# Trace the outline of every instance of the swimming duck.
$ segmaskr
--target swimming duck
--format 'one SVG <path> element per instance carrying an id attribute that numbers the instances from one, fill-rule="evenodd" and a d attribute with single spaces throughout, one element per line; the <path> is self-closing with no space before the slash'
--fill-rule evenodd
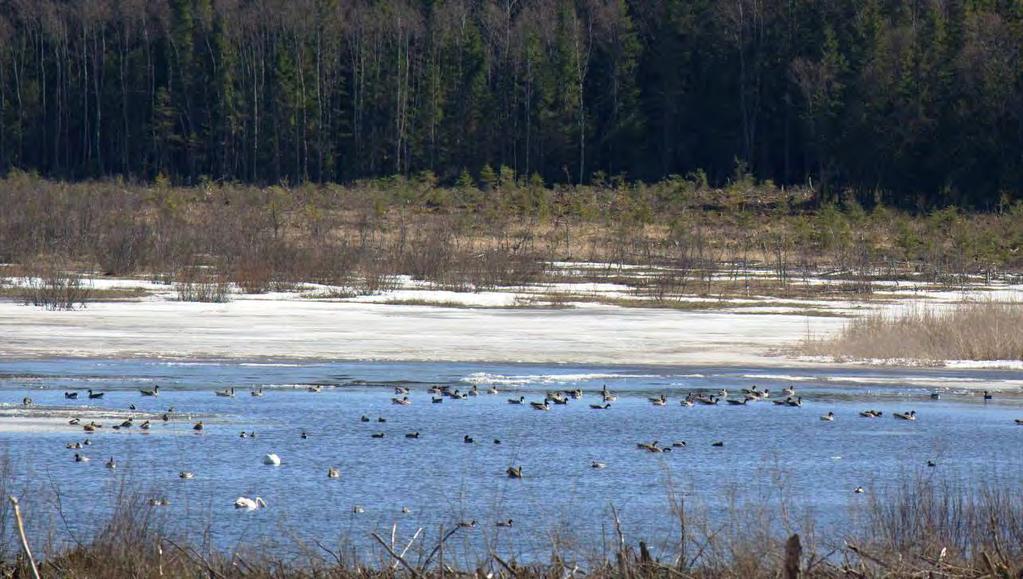
<path id="1" fill-rule="evenodd" d="M 498 521 L 496 524 L 497 527 L 503 527 L 505 528 L 514 526 L 513 525 L 513 519 L 509 519 L 505 521 Z"/>
<path id="2" fill-rule="evenodd" d="M 912 421 L 916 420 L 916 414 L 915 410 L 907 413 L 894 413 L 893 415 L 895 419 L 903 420 Z"/>
<path id="3" fill-rule="evenodd" d="M 685 448 L 688 444 L 684 441 L 676 441 L 671 444 L 675 448 Z"/>
<path id="4" fill-rule="evenodd" d="M 169 414 L 168 413 L 164 413 L 163 415 L 162 413 L 161 419 L 162 421 L 166 422 L 170 420 Z"/>
<path id="5" fill-rule="evenodd" d="M 420 437 L 420 433 L 417 431 L 410 433 L 406 433 L 405 438 L 412 439 L 417 439 Z"/>
<path id="6" fill-rule="evenodd" d="M 826 421 L 834 421 L 835 417 L 834 413 L 829 411 L 826 415 L 822 415 L 819 420 Z"/>
<path id="7" fill-rule="evenodd" d="M 64 395 L 65 399 L 77 399 L 78 397 L 78 392 L 65 392 Z"/>
<path id="8" fill-rule="evenodd" d="M 329 467 L 328 470 L 327 475 L 329 479 L 338 479 L 340 476 L 340 470 L 336 467 Z"/>
<path id="9" fill-rule="evenodd" d="M 378 423 L 386 423 L 387 421 L 387 419 L 383 417 L 378 417 L 377 420 Z"/>
<path id="10" fill-rule="evenodd" d="M 411 401 L 407 395 L 402 398 L 392 398 L 392 404 L 401 405 L 410 405 Z"/>
<path id="11" fill-rule="evenodd" d="M 506 471 L 506 473 L 509 478 L 513 478 L 518 479 L 522 478 L 522 467 L 520 466 L 518 467 L 509 467 Z"/>
<path id="12" fill-rule="evenodd" d="M 511 404 L 520 405 L 524 403 L 525 398 L 524 396 L 520 396 L 520 398 L 516 399 L 509 399 L 507 400 L 508 404 Z"/>
<path id="13" fill-rule="evenodd" d="M 90 458 L 84 455 L 76 453 L 74 456 L 74 461 L 80 463 L 89 462 Z"/>
<path id="14" fill-rule="evenodd" d="M 926 463 L 928 467 L 936 467 L 936 463 L 934 461 L 930 460 L 928 460 L 927 463 Z"/>
<path id="15" fill-rule="evenodd" d="M 607 467 L 606 463 L 596 461 L 592 461 L 591 466 L 591 468 L 596 469 L 602 469 Z"/>
<path id="16" fill-rule="evenodd" d="M 493 395 L 495 395 L 499 393 L 498 389 L 494 386 L 492 386 L 487 390 L 488 394 Z"/>
<path id="17" fill-rule="evenodd" d="M 475 396 L 474 397 L 479 395 L 478 386 L 474 384 L 468 394 L 471 396 Z"/>
<path id="18" fill-rule="evenodd" d="M 192 472 L 188 471 L 181 471 L 177 474 L 179 478 L 185 480 L 192 479 L 194 478 L 194 474 Z"/>
<path id="19" fill-rule="evenodd" d="M 722 441 L 714 441 L 711 446 L 714 447 L 724 447 L 724 442 Z"/>
<path id="20" fill-rule="evenodd" d="M 160 388 L 158 384 L 151 389 L 140 389 L 140 395 L 148 397 L 158 397 Z"/>
<path id="21" fill-rule="evenodd" d="M 322 391 L 323 387 L 322 385 L 314 385 L 307 388 L 307 391 L 313 393 L 318 393 Z"/>
<path id="22" fill-rule="evenodd" d="M 866 492 L 862 486 L 858 486 L 852 491 L 856 494 L 862 494 Z"/>
<path id="23" fill-rule="evenodd" d="M 204 424 L 201 420 L 193 425 L 193 430 L 196 431 L 200 431 L 204 430 Z"/>
<path id="24" fill-rule="evenodd" d="M 983 393 L 983 400 L 988 401 L 992 400 L 993 398 L 989 391 L 985 390 Z"/>
<path id="25" fill-rule="evenodd" d="M 78 425 L 80 422 L 80 418 L 77 418 L 77 417 L 70 420 L 69 420 L 68 424 L 71 425 Z"/>
<path id="26" fill-rule="evenodd" d="M 405 506 L 404 505 L 401 509 L 402 514 L 408 514 L 412 513 L 412 511 L 409 507 Z"/>
<path id="27" fill-rule="evenodd" d="M 608 409 L 611 407 L 611 403 L 606 403 L 602 405 L 600 404 L 590 404 L 590 408 L 599 410 Z"/>
<path id="28" fill-rule="evenodd" d="M 370 422 L 370 418 L 364 415 L 360 418 L 361 423 L 362 422 Z"/>
<path id="29" fill-rule="evenodd" d="M 243 496 L 239 496 L 234 503 L 234 507 L 237 509 L 243 509 L 251 511 L 261 508 L 267 508 L 267 503 L 260 497 L 256 497 L 252 499 Z"/>
<path id="30" fill-rule="evenodd" d="M 352 512 L 357 514 L 365 512 L 363 507 L 360 505 L 356 505 L 352 507 Z"/>
<path id="31" fill-rule="evenodd" d="M 647 398 L 654 406 L 665 406 L 667 402 L 667 398 L 663 393 L 659 397 L 655 398 Z"/>
<path id="32" fill-rule="evenodd" d="M 307 432 L 303 431 L 302 431 L 300 435 L 300 438 L 303 439 L 308 439 L 308 435 Z"/>
<path id="33" fill-rule="evenodd" d="M 170 504 L 169 500 L 165 498 L 153 498 L 149 500 L 149 505 L 156 507 L 165 506 L 169 506 Z"/>
<path id="34" fill-rule="evenodd" d="M 76 442 L 72 443 L 67 443 L 66 445 L 66 449 L 81 449 L 83 445 L 82 444 L 81 442 Z"/>
<path id="35" fill-rule="evenodd" d="M 463 442 L 466 443 L 470 443 L 468 444 L 474 443 L 474 439 L 468 435 L 465 435 L 463 438 Z"/>
<path id="36" fill-rule="evenodd" d="M 494 439 L 493 442 L 495 444 L 501 444 L 501 440 L 499 439 Z"/>
<path id="37" fill-rule="evenodd" d="M 148 430 L 151 428 L 151 424 L 149 420 L 147 420 L 140 424 L 140 429 L 144 430 Z"/>
<path id="38" fill-rule="evenodd" d="M 371 437 L 376 439 L 380 439 L 384 438 L 385 434 L 386 433 L 379 432 L 377 433 L 373 433 L 371 436 Z"/>
<path id="39" fill-rule="evenodd" d="M 105 393 L 101 392 L 95 392 L 91 389 L 90 389 L 86 392 L 88 392 L 88 398 L 91 399 L 98 399 L 103 398 L 103 397 Z"/>
<path id="40" fill-rule="evenodd" d="M 31 398 L 25 397 L 22 401 L 23 406 L 30 406 L 34 403 L 33 402 Z"/>
<path id="41" fill-rule="evenodd" d="M 474 528 L 478 525 L 477 521 L 473 519 L 473 520 L 467 522 L 463 521 L 457 523 L 457 527 L 462 528 Z"/>

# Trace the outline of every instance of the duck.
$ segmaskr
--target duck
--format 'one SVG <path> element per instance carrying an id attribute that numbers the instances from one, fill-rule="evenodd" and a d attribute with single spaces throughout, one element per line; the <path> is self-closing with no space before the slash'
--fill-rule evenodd
<path id="1" fill-rule="evenodd" d="M 371 437 L 375 439 L 380 439 L 384 438 L 385 434 L 385 433 L 382 432 L 372 433 Z"/>
<path id="2" fill-rule="evenodd" d="M 662 452 L 662 449 L 658 445 L 658 441 L 655 441 L 648 443 L 643 442 L 637 443 L 637 448 L 651 452 Z"/>
<path id="3" fill-rule="evenodd" d="M 170 420 L 170 417 L 168 413 L 164 413 L 163 415 L 162 413 L 161 419 L 162 421 L 167 422 Z"/>
<path id="4" fill-rule="evenodd" d="M 185 480 L 192 479 L 194 478 L 194 474 L 190 471 L 181 471 L 177 474 L 179 478 Z"/>
<path id="5" fill-rule="evenodd" d="M 215 391 L 215 395 L 219 397 L 235 397 L 235 387 L 231 387 L 226 389 Z"/>
<path id="6" fill-rule="evenodd" d="M 418 431 L 414 432 L 408 433 L 405 434 L 405 438 L 412 439 L 417 439 L 420 437 L 420 433 Z"/>
<path id="7" fill-rule="evenodd" d="M 91 399 L 102 399 L 105 394 L 106 393 L 100 392 L 95 392 L 91 389 L 88 389 L 88 398 Z"/>
<path id="8" fill-rule="evenodd" d="M 937 466 L 935 462 L 931 460 L 928 460 L 926 463 L 928 467 L 935 467 Z"/>
<path id="9" fill-rule="evenodd" d="M 862 417 L 871 418 L 875 418 L 883 416 L 883 412 L 870 409 L 872 410 L 868 410 L 862 411 L 858 414 Z"/>
<path id="10" fill-rule="evenodd" d="M 268 507 L 267 504 L 262 498 L 257 496 L 253 499 L 247 498 L 249 497 L 239 496 L 234 503 L 234 507 L 237 509 L 244 509 L 250 511 Z"/>
<path id="11" fill-rule="evenodd" d="M 474 519 L 470 521 L 461 521 L 457 523 L 457 528 L 474 528 L 478 525 L 477 521 Z"/>
<path id="12" fill-rule="evenodd" d="M 684 441 L 676 441 L 672 443 L 672 447 L 677 448 L 685 448 L 688 444 Z"/>
<path id="13" fill-rule="evenodd" d="M 545 398 L 543 402 L 530 402 L 530 405 L 533 409 L 545 411 L 549 410 L 549 399 Z"/>
<path id="14" fill-rule="evenodd" d="M 411 401 L 407 395 L 402 398 L 392 398 L 392 404 L 401 405 L 410 405 Z"/>
<path id="15" fill-rule="evenodd" d="M 360 505 L 354 505 L 352 509 L 352 512 L 356 514 L 363 513 L 365 512 L 365 508 Z"/>
<path id="16" fill-rule="evenodd" d="M 105 464 L 106 468 L 111 469 L 116 469 L 117 465 L 116 461 L 112 456 Z"/>
<path id="17" fill-rule="evenodd" d="M 591 468 L 596 469 L 603 469 L 607 467 L 606 463 L 596 461 L 592 461 L 591 464 Z"/>
<path id="18" fill-rule="evenodd" d="M 308 439 L 308 434 L 306 431 L 302 431 L 300 434 L 300 438 L 304 440 L 304 439 Z"/>
<path id="19" fill-rule="evenodd" d="M 322 385 L 314 385 L 309 387 L 308 386 L 307 391 L 313 393 L 318 393 L 322 391 L 323 387 Z"/>
<path id="20" fill-rule="evenodd" d="M 786 399 L 786 405 L 790 407 L 802 407 L 802 397 L 790 398 L 792 397 Z"/>
<path id="21" fill-rule="evenodd" d="M 494 386 L 490 386 L 487 391 L 487 393 L 491 395 L 495 395 L 499 393 L 498 389 Z"/>
<path id="22" fill-rule="evenodd" d="M 158 397 L 160 388 L 158 384 L 151 389 L 140 389 L 139 391 L 142 396 L 151 397 Z"/>
<path id="23" fill-rule="evenodd" d="M 431 402 L 435 404 L 438 404 L 443 403 L 444 399 L 443 397 L 439 397 L 433 396 L 435 397 L 431 397 Z"/>
<path id="24" fill-rule="evenodd" d="M 364 415 L 360 417 L 360 421 L 365 423 L 366 422 L 370 422 L 370 418 Z"/>
<path id="25" fill-rule="evenodd" d="M 499 439 L 494 439 L 493 442 L 495 444 L 502 444 L 501 440 Z"/>
<path id="26" fill-rule="evenodd" d="M 74 461 L 80 463 L 89 462 L 90 458 L 84 455 L 76 453 L 74 456 Z"/>
<path id="27" fill-rule="evenodd" d="M 204 430 L 204 424 L 201 420 L 193 425 L 193 430 L 196 431 L 200 431 Z"/>
<path id="28" fill-rule="evenodd" d="M 508 478 L 518 479 L 522 478 L 522 467 L 520 466 L 518 467 L 509 467 L 506 471 Z"/>
<path id="29" fill-rule="evenodd" d="M 916 420 L 916 414 L 915 410 L 907 413 L 894 413 L 893 416 L 895 419 L 912 421 Z"/>
<path id="30" fill-rule="evenodd" d="M 68 424 L 73 426 L 76 425 L 80 424 L 80 418 L 75 417 L 68 421 Z"/>
<path id="31" fill-rule="evenodd" d="M 255 397 L 261 397 L 264 395 L 264 391 L 262 387 L 261 387 L 251 390 L 250 391 L 250 396 Z"/>
<path id="32" fill-rule="evenodd" d="M 820 418 L 821 421 L 834 421 L 835 417 L 834 413 L 830 411 L 825 415 L 822 415 Z"/>
<path id="33" fill-rule="evenodd" d="M 469 396 L 473 396 L 475 397 L 479 395 L 478 386 L 474 384 L 468 394 Z"/>
<path id="34" fill-rule="evenodd" d="M 496 524 L 497 527 L 507 528 L 508 527 L 512 527 L 513 525 L 513 519 L 509 519 L 505 521 L 498 521 Z"/>
<path id="35" fill-rule="evenodd" d="M 274 466 L 280 466 L 281 462 L 280 458 L 277 454 L 273 453 L 269 453 L 264 456 L 263 461 L 263 465 Z"/>
<path id="36" fill-rule="evenodd" d="M 64 394 L 64 398 L 67 399 L 77 399 L 79 393 L 77 392 L 65 392 Z"/>
<path id="37" fill-rule="evenodd" d="M 170 504 L 169 500 L 165 498 L 153 498 L 149 500 L 149 505 L 155 507 L 165 506 L 169 506 Z"/>
<path id="38" fill-rule="evenodd" d="M 989 401 L 993 399 L 993 397 L 990 393 L 989 391 L 985 390 L 983 393 L 983 400 L 985 401 Z"/>
<path id="39" fill-rule="evenodd" d="M 130 404 L 128 408 L 130 411 L 134 411 L 137 409 L 135 405 L 136 404 L 132 404 L 134 403 Z"/>
<path id="40" fill-rule="evenodd" d="M 611 407 L 611 403 L 607 403 L 603 404 L 591 404 L 589 405 L 591 409 L 601 410 L 608 409 Z"/>
<path id="41" fill-rule="evenodd" d="M 474 443 L 474 439 L 470 436 L 466 434 L 463 438 L 463 442 L 466 443 L 470 444 Z"/>
<path id="42" fill-rule="evenodd" d="M 387 419 L 383 417 L 378 417 L 376 422 L 379 423 L 386 423 L 387 421 Z"/>
<path id="43" fill-rule="evenodd" d="M 749 399 L 745 398 L 743 400 L 727 399 L 726 401 L 728 405 L 746 405 Z"/>
<path id="44" fill-rule="evenodd" d="M 340 470 L 336 467 L 329 467 L 327 473 L 327 477 L 330 479 L 336 479 L 340 478 Z"/>
<path id="45" fill-rule="evenodd" d="M 654 406 L 665 406 L 667 402 L 667 397 L 662 393 L 659 397 L 655 398 L 647 398 Z"/>
<path id="46" fill-rule="evenodd" d="M 866 492 L 862 486 L 857 486 L 853 491 L 854 494 L 862 494 Z"/>
<path id="47" fill-rule="evenodd" d="M 33 403 L 32 399 L 28 397 L 24 397 L 22 401 L 22 405 L 28 407 L 26 406 L 31 406 Z"/>
<path id="48" fill-rule="evenodd" d="M 719 447 L 717 448 L 724 447 L 724 445 L 725 445 L 723 441 L 714 441 L 711 446 L 714 447 Z"/>
<path id="49" fill-rule="evenodd" d="M 145 420 L 139 427 L 143 430 L 148 430 L 151 428 L 151 424 L 149 420 Z"/>
<path id="50" fill-rule="evenodd" d="M 508 399 L 507 402 L 509 404 L 520 405 L 524 403 L 525 397 L 521 396 L 517 399 Z"/>

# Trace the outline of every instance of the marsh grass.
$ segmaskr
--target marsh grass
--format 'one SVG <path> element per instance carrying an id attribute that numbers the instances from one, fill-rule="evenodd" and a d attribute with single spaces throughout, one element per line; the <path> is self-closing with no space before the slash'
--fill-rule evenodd
<path id="1" fill-rule="evenodd" d="M 841 357 L 883 359 L 958 360 L 1023 360 L 1023 303 L 1012 302 L 983 301 L 957 304 L 944 308 L 930 308 L 918 307 L 899 314 L 877 313 L 850 320 L 836 337 L 828 339 L 819 339 L 809 335 L 800 348 L 805 354 Z"/>

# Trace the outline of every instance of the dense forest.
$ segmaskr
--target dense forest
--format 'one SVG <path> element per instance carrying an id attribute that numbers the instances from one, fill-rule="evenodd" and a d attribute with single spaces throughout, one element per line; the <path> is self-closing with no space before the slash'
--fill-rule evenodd
<path id="1" fill-rule="evenodd" d="M 686 174 L 720 184 L 739 174 L 784 184 L 808 184 L 827 197 L 851 190 L 863 198 L 911 208 L 958 204 L 989 210 L 1021 195 L 1023 179 L 1023 3 L 1016 0 L 0 0 L 0 174 L 16 168 L 62 179 L 113 177 L 192 184 L 207 180 L 261 183 L 340 182 L 399 174 L 451 184 L 468 175 L 480 183 L 515 177 L 563 184 L 659 179 Z"/>

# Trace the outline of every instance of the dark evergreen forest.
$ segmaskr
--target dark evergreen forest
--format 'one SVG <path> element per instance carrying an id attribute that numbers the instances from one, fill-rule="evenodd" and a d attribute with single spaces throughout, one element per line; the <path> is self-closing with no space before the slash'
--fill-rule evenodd
<path id="1" fill-rule="evenodd" d="M 0 0 L 0 173 L 19 169 L 58 179 L 123 178 L 193 184 L 208 180 L 258 183 L 343 182 L 398 174 L 452 183 L 466 171 L 475 177 L 502 174 L 552 183 L 594 183 L 619 179 L 653 181 L 680 174 L 721 184 L 739 173 L 783 185 L 808 184 L 828 196 L 847 191 L 910 209 L 954 204 L 984 209 L 1021 197 L 1023 175 L 1023 1 L 1007 0 Z"/>

